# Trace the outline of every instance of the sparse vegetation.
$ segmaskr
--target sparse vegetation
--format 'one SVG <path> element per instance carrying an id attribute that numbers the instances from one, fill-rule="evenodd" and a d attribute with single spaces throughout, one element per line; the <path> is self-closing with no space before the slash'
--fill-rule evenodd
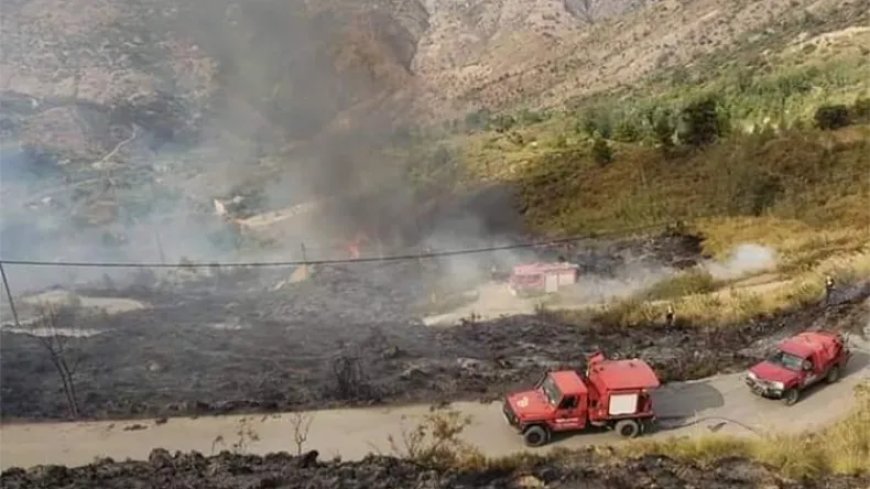
<path id="1" fill-rule="evenodd" d="M 470 424 L 471 419 L 454 410 L 448 410 L 433 413 L 425 416 L 423 420 L 412 429 L 408 430 L 403 428 L 400 441 L 391 436 L 387 438 L 394 455 L 411 460 L 428 467 L 443 468 L 461 468 L 480 467 L 485 463 L 485 459 L 478 450 L 463 442 L 460 438 L 461 433 Z"/>
<path id="2" fill-rule="evenodd" d="M 595 161 L 598 165 L 603 166 L 613 161 L 613 152 L 608 142 L 603 137 L 595 137 L 592 147 L 592 154 Z"/>
<path id="3" fill-rule="evenodd" d="M 30 334 L 40 345 L 58 374 L 67 403 L 69 418 L 76 419 L 81 415 L 77 390 L 76 373 L 83 357 L 75 350 L 74 342 L 78 331 L 75 327 L 75 316 L 81 307 L 81 299 L 75 295 L 71 295 L 67 304 L 62 306 L 48 304 L 41 306 L 38 318 L 30 329 Z"/>
<path id="4" fill-rule="evenodd" d="M 233 453 L 242 455 L 247 454 L 251 445 L 259 440 L 259 434 L 252 428 L 250 418 L 246 417 L 241 417 L 238 422 L 238 425 L 235 433 L 236 437 L 232 443 L 230 448 Z M 218 446 L 225 446 L 226 441 L 223 435 L 218 435 L 212 442 L 211 453 L 214 454 Z"/>
<path id="5" fill-rule="evenodd" d="M 717 285 L 711 274 L 705 270 L 699 269 L 693 269 L 676 275 L 671 278 L 660 281 L 647 290 L 644 297 L 649 300 L 663 300 L 676 298 L 690 295 L 710 293 L 716 289 Z"/>
<path id="6" fill-rule="evenodd" d="M 296 447 L 297 455 L 302 455 L 304 446 L 307 441 L 311 425 L 314 419 L 314 413 L 302 412 L 295 412 L 290 415 L 290 423 L 292 428 L 294 443 Z"/>

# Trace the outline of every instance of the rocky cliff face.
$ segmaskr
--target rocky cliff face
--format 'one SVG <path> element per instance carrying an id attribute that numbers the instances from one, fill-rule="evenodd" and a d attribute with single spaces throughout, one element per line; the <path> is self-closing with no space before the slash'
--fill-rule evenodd
<path id="1" fill-rule="evenodd" d="M 0 65 L 4 124 L 9 136 L 18 137 L 25 147 L 37 155 L 63 162 L 92 160 L 129 136 L 133 123 L 168 138 L 182 137 L 197 125 L 208 100 L 216 91 L 216 63 L 185 38 L 159 28 L 172 13 L 161 6 L 144 2 L 119 2 L 108 0 L 76 3 L 53 0 L 4 2 L 2 22 L 2 59 Z"/>
<path id="2" fill-rule="evenodd" d="M 16 137 L 37 154 L 61 161 L 91 161 L 130 135 L 135 125 L 163 141 L 189 139 L 211 124 L 249 137 L 266 134 L 293 139 L 309 137 L 331 124 L 337 115 L 358 105 L 396 92 L 409 84 L 411 62 L 416 52 L 417 36 L 425 29 L 426 13 L 411 2 L 402 2 L 402 11 L 385 2 L 358 7 L 351 2 L 278 2 L 192 1 L 180 5 L 162 0 L 100 0 L 81 4 L 56 0 L 4 1 L 0 91 L 3 95 L 4 125 L 8 137 Z"/>

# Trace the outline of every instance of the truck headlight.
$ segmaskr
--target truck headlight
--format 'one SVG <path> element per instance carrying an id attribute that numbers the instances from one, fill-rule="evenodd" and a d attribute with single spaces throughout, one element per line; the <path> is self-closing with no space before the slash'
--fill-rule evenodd
<path id="1" fill-rule="evenodd" d="M 774 381 L 776 382 L 771 382 L 771 385 L 774 389 L 779 390 L 784 390 L 784 385 L 782 382 L 778 382 Z"/>
<path id="2" fill-rule="evenodd" d="M 747 375 L 748 378 L 754 381 L 756 381 L 758 380 L 757 375 L 750 371 Z"/>

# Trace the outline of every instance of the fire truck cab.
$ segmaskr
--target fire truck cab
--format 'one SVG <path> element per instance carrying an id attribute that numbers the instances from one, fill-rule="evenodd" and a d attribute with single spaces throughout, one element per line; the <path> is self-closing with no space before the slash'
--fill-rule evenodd
<path id="1" fill-rule="evenodd" d="M 550 372 L 530 390 L 511 393 L 506 396 L 503 405 L 503 413 L 508 423 L 523 435 L 525 443 L 530 446 L 540 446 L 546 444 L 554 432 L 576 431 L 583 430 L 591 426 L 612 428 L 622 437 L 634 437 L 641 433 L 649 422 L 655 418 L 650 392 L 661 384 L 650 366 L 640 359 L 620 360 L 606 360 L 603 354 L 598 353 L 589 359 L 589 367 L 585 374 L 571 370 Z"/>

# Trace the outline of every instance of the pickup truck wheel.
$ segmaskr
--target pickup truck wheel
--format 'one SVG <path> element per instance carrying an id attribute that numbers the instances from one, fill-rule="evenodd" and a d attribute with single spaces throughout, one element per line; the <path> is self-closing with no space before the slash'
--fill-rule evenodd
<path id="1" fill-rule="evenodd" d="M 640 427 L 636 420 L 628 419 L 618 421 L 615 426 L 615 431 L 621 436 L 625 438 L 633 438 L 637 436 L 640 431 Z"/>
<path id="2" fill-rule="evenodd" d="M 527 446 L 536 447 L 546 444 L 549 438 L 549 435 L 546 429 L 540 426 L 536 425 L 528 428 L 523 432 L 524 441 Z"/>
<path id="3" fill-rule="evenodd" d="M 833 365 L 829 371 L 826 377 L 826 381 L 829 383 L 834 383 L 838 381 L 840 376 L 840 369 L 839 365 Z"/>
<path id="4" fill-rule="evenodd" d="M 783 395 L 782 399 L 785 404 L 789 406 L 794 405 L 798 401 L 799 397 L 799 391 L 794 388 L 785 391 Z"/>

